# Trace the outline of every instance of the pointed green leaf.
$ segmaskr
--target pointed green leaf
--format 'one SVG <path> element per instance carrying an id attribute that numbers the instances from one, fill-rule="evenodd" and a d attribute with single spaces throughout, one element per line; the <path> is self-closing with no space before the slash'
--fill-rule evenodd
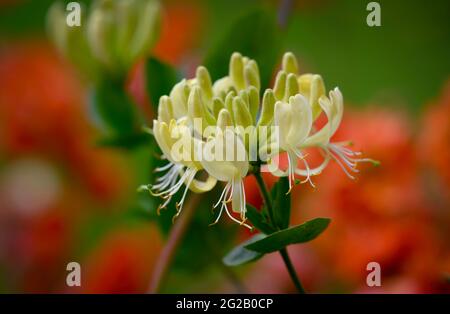
<path id="1" fill-rule="evenodd" d="M 145 73 L 146 89 L 149 96 L 150 101 L 156 113 L 160 97 L 164 95 L 169 95 L 172 88 L 177 82 L 178 78 L 176 70 L 171 66 L 159 60 L 154 57 L 150 57 L 146 62 L 145 67 Z"/>
<path id="2" fill-rule="evenodd" d="M 267 221 L 261 212 L 260 212 L 255 208 L 249 204 L 247 204 L 247 210 L 246 215 L 248 219 L 253 225 L 255 228 L 262 232 L 266 234 L 270 234 L 276 231 Z"/>
<path id="3" fill-rule="evenodd" d="M 262 234 L 256 234 L 256 235 L 232 249 L 223 259 L 223 263 L 228 266 L 236 266 L 244 264 L 258 259 L 264 255 L 264 254 L 249 250 L 245 248 L 245 246 L 262 239 L 266 236 Z"/>
<path id="4" fill-rule="evenodd" d="M 277 251 L 284 248 L 290 244 L 303 243 L 310 241 L 314 239 L 325 230 L 330 222 L 330 219 L 326 218 L 317 218 L 297 226 L 275 232 L 260 240 L 245 246 L 248 249 L 260 253 L 269 253 Z"/>

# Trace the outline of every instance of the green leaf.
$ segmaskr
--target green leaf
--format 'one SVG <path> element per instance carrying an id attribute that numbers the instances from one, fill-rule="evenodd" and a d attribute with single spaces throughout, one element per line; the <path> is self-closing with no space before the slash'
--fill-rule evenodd
<path id="1" fill-rule="evenodd" d="M 248 249 L 260 253 L 271 253 L 282 249 L 291 244 L 304 243 L 314 239 L 326 229 L 330 222 L 330 219 L 326 218 L 317 218 L 297 226 L 275 232 L 260 240 L 245 246 Z"/>
<path id="2" fill-rule="evenodd" d="M 271 191 L 273 202 L 273 207 L 275 223 L 280 229 L 285 229 L 289 227 L 291 208 L 291 198 L 290 194 L 287 194 L 289 190 L 289 179 L 286 177 L 281 177 L 279 181 L 275 184 Z"/>
<path id="3" fill-rule="evenodd" d="M 267 221 L 261 212 L 260 212 L 255 208 L 249 204 L 246 205 L 247 209 L 246 216 L 256 229 L 257 229 L 265 234 L 270 234 L 276 231 Z"/>
<path id="4" fill-rule="evenodd" d="M 256 60 L 259 67 L 261 78 L 261 87 L 267 88 L 277 63 L 280 49 L 280 43 L 281 35 L 278 31 L 274 15 L 264 9 L 258 8 L 247 12 L 237 19 L 230 29 L 216 43 L 214 47 L 206 57 L 204 63 L 210 72 L 212 79 L 216 80 L 224 76 L 228 75 L 228 69 L 230 57 L 233 52 L 239 52 L 244 55 Z"/>
<path id="5" fill-rule="evenodd" d="M 177 73 L 174 68 L 167 64 L 159 60 L 154 57 L 150 57 L 146 62 L 145 67 L 145 73 L 146 89 L 149 96 L 150 101 L 156 112 L 159 101 L 159 98 L 164 95 L 168 95 L 173 87 L 178 81 L 178 77 Z"/>
<path id="6" fill-rule="evenodd" d="M 110 132 L 117 134 L 131 134 L 135 132 L 137 128 L 137 118 L 134 105 L 132 101 L 125 91 L 123 82 L 121 80 L 115 81 L 104 79 L 95 87 L 91 96 L 91 107 L 94 114 L 94 118 L 102 127 Z"/>
<path id="7" fill-rule="evenodd" d="M 244 264 L 258 259 L 264 255 L 264 254 L 253 251 L 246 248 L 246 246 L 262 239 L 266 236 L 262 234 L 256 234 L 256 235 L 232 249 L 223 259 L 223 263 L 228 266 L 236 266 Z"/>

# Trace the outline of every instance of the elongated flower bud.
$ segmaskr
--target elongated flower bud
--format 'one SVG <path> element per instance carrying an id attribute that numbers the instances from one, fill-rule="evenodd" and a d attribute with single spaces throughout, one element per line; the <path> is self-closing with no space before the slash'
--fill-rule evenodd
<path id="1" fill-rule="evenodd" d="M 295 56 L 292 52 L 288 52 L 284 54 L 282 62 L 282 70 L 289 74 L 289 73 L 298 74 L 299 69 L 297 60 Z"/>
<path id="2" fill-rule="evenodd" d="M 225 128 L 231 126 L 233 125 L 231 114 L 225 109 L 221 109 L 218 116 L 217 121 L 217 127 L 218 127 L 223 130 L 227 129 Z"/>
<path id="3" fill-rule="evenodd" d="M 284 97 L 286 89 L 286 80 L 287 76 L 286 72 L 282 71 L 279 71 L 275 80 L 274 89 L 274 94 L 277 100 L 282 100 Z"/>
<path id="4" fill-rule="evenodd" d="M 109 68 L 115 68 L 115 43 L 117 30 L 116 27 L 116 21 L 114 9 L 114 2 L 111 0 L 100 0 L 94 3 L 87 22 L 87 38 L 93 55 L 105 66 Z"/>
<path id="5" fill-rule="evenodd" d="M 189 95 L 188 102 L 188 116 L 192 121 L 194 127 L 199 134 L 202 134 L 204 129 L 209 126 L 215 124 L 215 120 L 208 111 L 203 102 L 201 96 L 201 88 L 198 86 L 194 86 L 191 91 Z M 202 126 L 197 128 L 197 123 L 195 123 L 195 119 L 201 120 Z"/>
<path id="6" fill-rule="evenodd" d="M 134 10 L 137 14 L 137 24 L 128 48 L 130 53 L 126 57 L 126 51 L 124 51 L 125 58 L 124 62 L 129 66 L 135 62 L 135 60 L 146 54 L 150 47 L 156 43 L 158 36 L 160 25 L 160 13 L 161 9 L 158 1 L 150 0 L 143 1 L 139 0 L 135 0 Z M 133 20 L 131 19 L 126 22 L 128 24 L 133 24 Z M 127 48 L 127 44 L 122 47 Z"/>
<path id="7" fill-rule="evenodd" d="M 233 104 L 233 99 L 235 98 L 236 94 L 234 91 L 232 91 L 228 93 L 225 99 L 225 108 L 230 112 L 233 122 L 235 121 L 234 117 Z"/>
<path id="8" fill-rule="evenodd" d="M 260 101 L 259 96 L 259 92 L 256 87 L 251 86 L 251 87 L 248 88 L 248 95 L 249 109 L 254 123 L 257 119 L 257 116 L 259 108 Z"/>
<path id="9" fill-rule="evenodd" d="M 313 117 L 315 118 L 319 115 L 322 110 L 319 104 L 319 98 L 326 95 L 326 91 L 325 87 L 324 82 L 321 76 L 316 74 L 305 74 L 298 77 L 299 90 L 301 94 L 308 98 L 310 106 L 312 107 Z"/>
<path id="10" fill-rule="evenodd" d="M 176 84 L 171 91 L 169 97 L 171 98 L 174 117 L 176 119 L 178 119 L 182 117 L 187 115 L 187 103 L 190 91 L 190 90 L 187 84 L 186 80 L 182 80 L 182 81 Z"/>
<path id="11" fill-rule="evenodd" d="M 299 93 L 299 88 L 296 75 L 292 73 L 289 73 L 286 80 L 286 85 L 285 94 L 283 99 L 287 102 L 291 96 L 293 96 Z"/>
<path id="12" fill-rule="evenodd" d="M 197 68 L 196 73 L 197 84 L 200 86 L 202 93 L 203 101 L 207 104 L 211 103 L 211 101 L 213 97 L 213 93 L 211 79 L 210 75 L 208 71 L 205 67 L 201 66 Z"/>
<path id="13" fill-rule="evenodd" d="M 158 120 L 164 122 L 169 123 L 173 117 L 172 103 L 169 97 L 167 96 L 162 96 L 159 101 L 158 110 Z"/>
<path id="14" fill-rule="evenodd" d="M 260 78 L 258 66 L 254 60 L 250 60 L 245 66 L 244 73 L 246 84 L 247 87 L 252 86 L 256 88 L 259 93 L 260 87 Z"/>
<path id="15" fill-rule="evenodd" d="M 225 108 L 225 105 L 221 98 L 217 97 L 214 97 L 213 102 L 213 116 L 217 118 L 221 110 Z"/>
<path id="16" fill-rule="evenodd" d="M 233 54 L 230 61 L 230 66 L 229 73 L 232 80 L 236 89 L 240 90 L 245 88 L 244 71 L 244 63 L 242 57 L 242 55 L 238 53 L 233 53 Z"/>
<path id="17" fill-rule="evenodd" d="M 233 110 L 234 120 L 235 124 L 244 127 L 244 128 L 250 125 L 252 125 L 252 118 L 249 110 L 248 107 L 242 99 L 241 97 L 237 96 L 233 98 L 233 107 L 232 105 Z"/>
<path id="18" fill-rule="evenodd" d="M 259 126 L 263 126 L 268 125 L 272 122 L 274 113 L 274 108 L 276 101 L 276 99 L 274 93 L 271 89 L 267 89 L 263 96 L 261 113 L 260 116 L 258 123 Z"/>
<path id="19" fill-rule="evenodd" d="M 80 69 L 83 74 L 90 78 L 94 79 L 97 77 L 99 68 L 97 62 L 92 54 L 85 35 L 85 23 L 81 23 L 80 26 L 71 27 L 67 25 L 67 13 L 62 3 L 60 2 L 55 2 L 50 8 L 47 17 L 47 27 L 50 38 L 61 54 Z M 85 6 L 81 5 L 81 21 L 84 21 L 87 10 Z"/>

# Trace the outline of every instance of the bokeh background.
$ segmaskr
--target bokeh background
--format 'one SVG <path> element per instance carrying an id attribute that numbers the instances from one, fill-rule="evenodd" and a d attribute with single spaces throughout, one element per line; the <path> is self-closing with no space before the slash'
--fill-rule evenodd
<path id="1" fill-rule="evenodd" d="M 264 64 L 267 55 L 281 56 L 283 51 L 292 51 L 299 57 L 301 72 L 321 73 L 328 88 L 339 86 L 346 100 L 345 118 L 336 138 L 351 139 L 366 155 L 381 161 L 381 166 L 363 168 L 356 181 L 349 180 L 337 166 L 331 166 L 316 180 L 317 190 L 303 184 L 293 192 L 293 223 L 320 216 L 333 218 L 329 229 L 312 243 L 290 247 L 289 251 L 308 291 L 322 293 L 449 293 L 450 285 L 450 7 L 449 1 L 381 1 L 382 27 L 367 27 L 367 1 L 339 0 L 260 1 L 242 0 L 215 1 L 162 1 L 163 11 L 161 31 L 158 41 L 148 54 L 174 66 L 187 77 L 212 54 L 222 51 L 226 53 L 240 47 L 240 32 L 250 32 L 263 48 L 253 56 L 254 46 L 243 46 L 249 56 L 258 60 L 262 68 L 276 70 L 271 63 Z M 54 0 L 1 0 L 0 5 L 0 292 L 79 293 L 145 293 L 172 225 L 170 209 L 157 217 L 155 199 L 136 193 L 137 186 L 149 182 L 154 165 L 152 159 L 155 152 L 150 142 L 131 147 L 119 147 L 103 140 L 104 134 L 96 123 L 89 106 L 89 80 L 79 74 L 76 68 L 59 54 L 48 38 L 45 27 L 47 10 Z M 160 291 L 170 293 L 239 292 L 262 293 L 286 293 L 294 290 L 280 257 L 273 253 L 250 265 L 227 269 L 220 260 L 229 249 L 249 236 L 248 232 L 224 219 L 217 225 L 210 228 L 212 195 L 202 201 L 177 252 Z M 144 78 L 144 61 L 138 61 L 128 75 L 127 90 L 145 121 L 150 122 L 155 108 L 145 91 L 145 86 L 159 77 Z M 366 265 L 373 260 L 381 264 L 383 286 L 369 289 L 366 284 Z M 82 287 L 66 287 L 66 264 L 73 260 L 82 266 Z M 236 29 L 236 21 L 262 10 L 274 21 L 274 29 L 249 18 Z M 247 199 L 256 206 L 261 205 L 254 180 L 246 181 Z"/>

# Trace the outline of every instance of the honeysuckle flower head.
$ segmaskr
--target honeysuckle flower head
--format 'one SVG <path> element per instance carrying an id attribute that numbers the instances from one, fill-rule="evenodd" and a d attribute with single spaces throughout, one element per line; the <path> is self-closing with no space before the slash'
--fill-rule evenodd
<path id="1" fill-rule="evenodd" d="M 124 75 L 138 58 L 142 57 L 157 40 L 160 21 L 160 3 L 156 0 L 94 0 L 88 10 L 85 6 L 81 6 L 81 25 L 73 27 L 67 24 L 67 12 L 61 2 L 55 2 L 49 10 L 47 21 L 50 37 L 61 52 L 73 62 L 89 74 L 97 75 L 94 71 L 107 70 L 110 74 L 119 75 Z"/>
<path id="2" fill-rule="evenodd" d="M 326 167 L 330 160 L 335 160 L 351 178 L 350 171 L 356 172 L 356 163 L 371 160 L 359 157 L 361 153 L 352 151 L 342 143 L 332 143 L 332 137 L 341 123 L 343 112 L 343 96 L 337 87 L 327 95 L 324 82 L 319 74 L 299 74 L 297 61 L 292 53 L 286 53 L 283 58 L 282 68 L 277 74 L 273 89 L 265 89 L 260 100 L 260 80 L 258 67 L 256 62 L 235 52 L 230 59 L 228 75 L 213 83 L 207 69 L 201 66 L 197 68 L 194 78 L 182 80 L 174 86 L 169 95 L 159 98 L 158 117 L 154 122 L 152 132 L 168 164 L 156 170 L 167 172 L 157 180 L 155 185 L 148 187 L 153 194 L 166 198 L 162 206 L 166 206 L 172 197 L 184 184 L 186 187 L 177 208 L 179 214 L 188 189 L 197 192 L 204 192 L 213 188 L 218 180 L 224 183 L 224 188 L 214 208 L 220 208 L 214 225 L 224 213 L 236 222 L 250 228 L 246 221 L 246 202 L 243 180 L 250 172 L 259 171 L 264 167 L 277 176 L 288 176 L 290 190 L 296 181 L 295 176 L 305 177 L 302 183 L 309 181 L 313 185 L 311 177 L 320 174 Z M 307 161 L 306 149 L 319 149 L 324 155 L 323 163 L 311 169 Z M 285 152 L 288 159 L 288 169 L 282 170 L 278 167 L 277 158 Z M 318 130 L 315 126 L 316 119 L 323 113 L 327 119 L 326 124 Z M 196 176 L 201 170 L 208 174 L 206 181 L 197 181 Z M 233 216 L 233 212 L 240 214 L 240 219 Z"/>

